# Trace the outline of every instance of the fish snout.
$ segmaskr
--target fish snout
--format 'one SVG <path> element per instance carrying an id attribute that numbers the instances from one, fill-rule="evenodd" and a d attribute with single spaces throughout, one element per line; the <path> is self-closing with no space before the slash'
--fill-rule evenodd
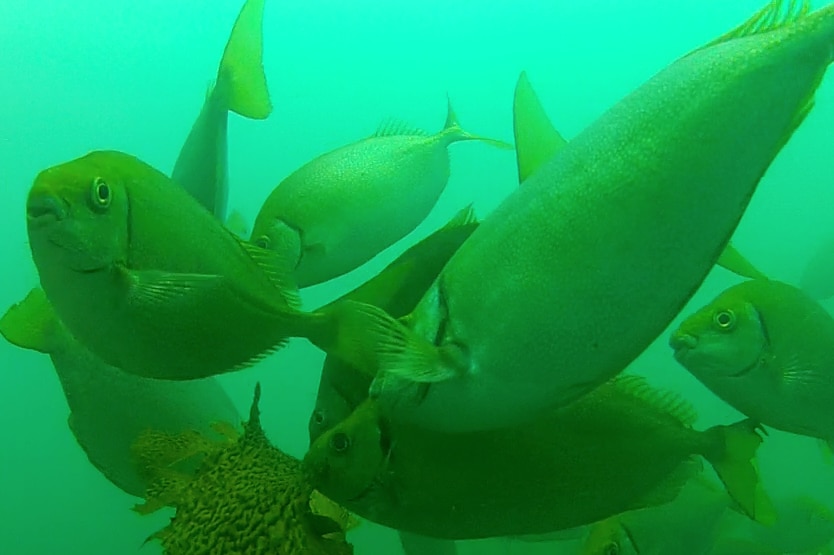
<path id="1" fill-rule="evenodd" d="M 59 221 L 65 219 L 68 214 L 68 206 L 62 199 L 50 194 L 40 194 L 36 195 L 30 195 L 27 201 L 27 219 L 29 223 L 47 223 Z"/>
<path id="2" fill-rule="evenodd" d="M 675 358 L 679 360 L 688 352 L 698 346 L 698 339 L 696 336 L 679 331 L 675 331 L 670 337 L 669 344 L 674 351 Z"/>

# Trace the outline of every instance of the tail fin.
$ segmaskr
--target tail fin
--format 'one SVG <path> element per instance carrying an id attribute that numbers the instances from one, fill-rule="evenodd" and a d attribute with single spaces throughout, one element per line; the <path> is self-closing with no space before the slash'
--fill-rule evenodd
<path id="1" fill-rule="evenodd" d="M 355 301 L 345 300 L 326 307 L 315 313 L 309 313 L 302 317 L 307 321 L 303 330 L 299 328 L 296 336 L 304 337 L 329 354 L 337 357 L 369 376 L 376 377 L 380 371 L 384 371 L 390 383 L 425 382 L 443 381 L 459 374 L 462 367 L 454 356 L 436 347 L 415 334 L 401 322 L 395 319 L 382 309 L 372 305 Z"/>
<path id="2" fill-rule="evenodd" d="M 226 95 L 228 109 L 242 116 L 254 119 L 265 119 L 270 115 L 272 108 L 263 67 L 263 17 L 265 0 L 246 0 L 235 23 L 222 57 L 218 72 L 217 86 Z"/>
<path id="3" fill-rule="evenodd" d="M 731 242 L 726 245 L 717 262 L 718 265 L 742 277 L 753 279 L 759 279 L 768 280 L 767 276 L 762 273 L 737 250 Z"/>
<path id="4" fill-rule="evenodd" d="M 501 149 L 508 150 L 513 150 L 514 146 L 506 142 L 477 135 L 468 132 L 462 129 L 459 123 L 450 99 L 447 94 L 447 117 L 443 129 L 440 134 L 445 140 L 447 145 L 455 142 L 472 140 L 481 141 Z"/>
<path id="5" fill-rule="evenodd" d="M 516 146 L 519 183 L 523 183 L 537 169 L 567 143 L 551 123 L 525 72 L 521 72 L 517 82 L 514 95 L 513 116 L 514 133 Z"/>
<path id="6" fill-rule="evenodd" d="M 717 426 L 707 431 L 714 439 L 717 448 L 711 449 L 705 455 L 730 495 L 743 511 L 752 519 L 766 525 L 773 524 L 776 519 L 775 508 L 760 483 L 755 458 L 757 450 L 763 439 L 757 432 L 757 427 L 750 419 L 728 426 Z"/>
<path id="7" fill-rule="evenodd" d="M 10 307 L 0 320 L 0 332 L 7 341 L 19 347 L 37 351 L 48 354 L 54 349 L 55 338 L 57 329 L 61 325 L 42 289 L 36 287 L 28 294 L 24 300 Z"/>

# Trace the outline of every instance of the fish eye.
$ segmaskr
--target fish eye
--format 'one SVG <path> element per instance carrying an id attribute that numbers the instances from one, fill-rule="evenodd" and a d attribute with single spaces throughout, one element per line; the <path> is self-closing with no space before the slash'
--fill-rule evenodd
<path id="1" fill-rule="evenodd" d="M 728 309 L 716 312 L 713 319 L 715 324 L 719 329 L 727 331 L 731 329 L 734 325 L 736 320 L 734 312 Z"/>
<path id="2" fill-rule="evenodd" d="M 619 544 L 615 542 L 609 542 L 604 548 L 603 555 L 619 555 L 620 551 Z"/>
<path id="3" fill-rule="evenodd" d="M 262 249 L 268 249 L 270 245 L 270 238 L 266 235 L 261 235 L 253 242 L 256 246 Z"/>
<path id="4" fill-rule="evenodd" d="M 313 419 L 315 423 L 315 424 L 319 425 L 323 424 L 325 419 L 324 412 L 320 410 L 318 410 L 314 412 Z"/>
<path id="5" fill-rule="evenodd" d="M 92 199 L 94 207 L 101 209 L 107 208 L 110 205 L 112 197 L 112 193 L 108 184 L 101 178 L 97 178 L 93 181 L 92 188 Z"/>
<path id="6" fill-rule="evenodd" d="M 347 434 L 341 432 L 334 434 L 330 441 L 330 446 L 335 452 L 340 453 L 344 453 L 350 446 L 350 439 Z"/>

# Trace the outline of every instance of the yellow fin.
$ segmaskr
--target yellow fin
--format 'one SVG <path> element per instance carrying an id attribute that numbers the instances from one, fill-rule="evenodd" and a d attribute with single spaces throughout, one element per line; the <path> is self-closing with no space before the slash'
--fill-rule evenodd
<path id="1" fill-rule="evenodd" d="M 658 410 L 674 417 L 687 427 L 693 425 L 698 418 L 698 414 L 693 406 L 676 392 L 652 387 L 643 376 L 632 374 L 623 374 L 611 379 L 611 385 L 630 395 L 637 397 L 652 405 Z"/>
<path id="2" fill-rule="evenodd" d="M 421 129 L 414 127 L 394 118 L 390 118 L 383 121 L 372 136 L 377 137 L 402 136 L 428 136 L 428 133 Z"/>
<path id="3" fill-rule="evenodd" d="M 238 15 L 223 54 L 218 73 L 217 81 L 226 96 L 228 109 L 242 116 L 254 119 L 265 119 L 270 115 L 272 108 L 263 67 L 263 17 L 265 0 L 247 0 Z"/>
<path id="4" fill-rule="evenodd" d="M 277 251 L 264 249 L 238 238 L 240 244 L 250 257 L 261 268 L 278 291 L 290 309 L 298 309 L 301 305 L 300 293 L 292 275 L 288 270 L 292 265 Z"/>
<path id="5" fill-rule="evenodd" d="M 769 279 L 761 272 L 738 251 L 730 241 L 726 246 L 719 258 L 717 264 L 725 269 L 742 277 L 753 279 Z"/>
<path id="6" fill-rule="evenodd" d="M 514 97 L 513 116 L 514 133 L 516 147 L 519 184 L 523 182 L 567 143 L 551 123 L 525 72 L 521 72 L 516 85 Z"/>
<path id="7" fill-rule="evenodd" d="M 440 229 L 451 229 L 468 225 L 478 223 L 474 210 L 473 204 L 471 203 L 465 207 L 455 214 L 456 215 Z"/>
<path id="8" fill-rule="evenodd" d="M 700 48 L 701 49 L 740 38 L 770 32 L 795 22 L 808 14 L 811 9 L 810 0 L 771 0 L 768 4 L 743 23 L 737 27 Z"/>
<path id="9" fill-rule="evenodd" d="M 174 273 L 152 270 L 133 270 L 118 265 L 117 269 L 121 274 L 127 288 L 129 302 L 141 305 L 149 303 L 167 303 L 175 299 L 187 299 L 198 293 L 207 293 L 222 283 L 223 277 L 218 275 Z"/>
<path id="10" fill-rule="evenodd" d="M 503 150 L 514 150 L 513 145 L 503 141 L 489 138 L 473 134 L 466 131 L 460 126 L 450 98 L 447 93 L 447 115 L 444 127 L 439 136 L 443 138 L 447 144 L 459 141 L 480 141 Z"/>
<path id="11" fill-rule="evenodd" d="M 24 300 L 11 306 L 0 320 L 0 333 L 10 343 L 19 347 L 48 354 L 54 347 L 56 329 L 61 325 L 42 289 L 34 288 L 29 292 Z"/>
<path id="12" fill-rule="evenodd" d="M 717 426 L 704 433 L 719 434 L 721 447 L 704 454 L 715 470 L 731 497 L 750 518 L 766 525 L 772 525 L 777 520 L 774 506 L 760 483 L 755 457 L 762 438 L 757 432 L 758 427 L 751 420 L 745 420 L 729 426 Z"/>
<path id="13" fill-rule="evenodd" d="M 372 305 L 349 300 L 345 300 L 328 307 L 315 315 L 329 322 L 325 329 L 336 328 L 336 333 L 321 334 L 316 337 L 307 336 L 314 344 L 329 354 L 333 355 L 370 376 L 377 376 L 379 372 L 384 372 L 389 384 L 398 381 L 431 382 L 444 380 L 458 374 L 458 370 L 442 350 L 418 336 L 382 309 Z M 377 387 L 383 383 L 383 376 L 379 375 Z"/>

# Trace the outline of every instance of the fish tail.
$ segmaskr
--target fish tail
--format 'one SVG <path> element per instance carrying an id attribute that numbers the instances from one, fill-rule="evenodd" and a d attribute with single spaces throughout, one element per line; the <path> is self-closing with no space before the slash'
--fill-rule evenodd
<path id="1" fill-rule="evenodd" d="M 51 305 L 47 299 L 42 289 L 36 288 L 31 290 L 24 300 L 11 306 L 0 320 L 0 332 L 7 341 L 19 347 L 37 351 L 48 354 L 54 350 L 55 332 L 60 323 Z"/>
<path id="2" fill-rule="evenodd" d="M 508 150 L 514 150 L 514 146 L 504 141 L 489 138 L 473 134 L 465 131 L 460 125 L 452 104 L 451 99 L 447 94 L 447 116 L 446 121 L 440 135 L 444 138 L 447 144 L 460 141 L 471 141 L 469 140 L 481 141 L 501 149 Z"/>
<path id="3" fill-rule="evenodd" d="M 717 426 L 706 431 L 710 438 L 710 447 L 704 455 L 713 467 L 730 495 L 738 505 L 750 518 L 767 525 L 772 524 L 775 520 L 775 509 L 760 482 L 755 458 L 758 447 L 762 442 L 762 438 L 757 432 L 758 426 L 750 420 L 745 420 L 729 426 Z"/>
<path id="4" fill-rule="evenodd" d="M 246 0 L 234 25 L 222 57 L 218 72 L 216 89 L 222 91 L 228 109 L 242 116 L 253 119 L 266 119 L 272 111 L 272 107 L 263 66 L 263 17 L 265 0 Z"/>
<path id="5" fill-rule="evenodd" d="M 305 337 L 315 345 L 329 354 L 337 357 L 372 377 L 382 372 L 402 380 L 417 382 L 431 382 L 442 381 L 456 375 L 459 371 L 444 360 L 442 351 L 418 336 L 382 309 L 372 305 L 353 301 L 341 301 L 310 316 L 317 321 L 307 328 Z"/>

